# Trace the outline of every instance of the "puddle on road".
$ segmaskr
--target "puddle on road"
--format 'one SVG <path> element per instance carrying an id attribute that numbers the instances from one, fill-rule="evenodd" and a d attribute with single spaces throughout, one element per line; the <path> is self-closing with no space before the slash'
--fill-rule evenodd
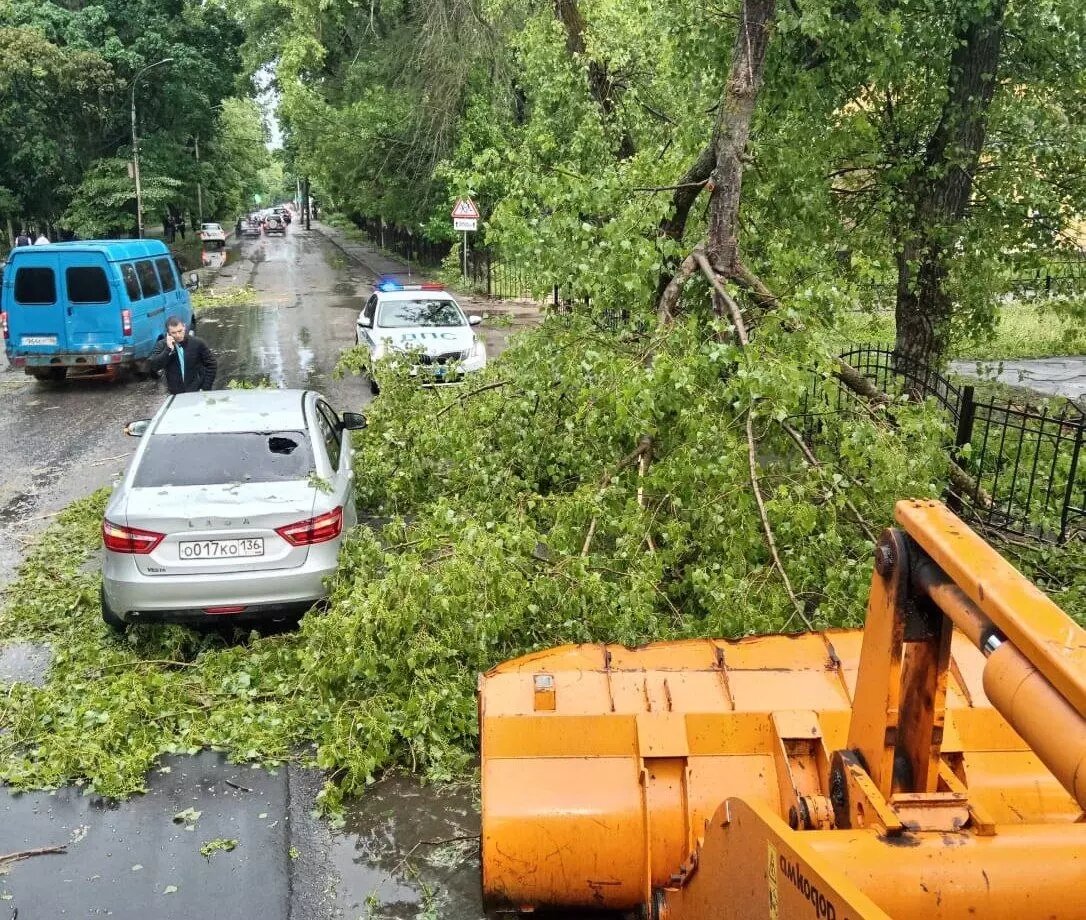
<path id="1" fill-rule="evenodd" d="M 478 845 L 479 817 L 472 786 L 424 786 L 410 776 L 392 775 L 374 785 L 357 801 L 348 803 L 345 828 L 333 834 L 331 859 L 340 877 L 339 907 L 347 917 L 384 918 L 391 920 L 433 916 L 449 920 L 481 920 L 485 917 L 481 903 Z"/>

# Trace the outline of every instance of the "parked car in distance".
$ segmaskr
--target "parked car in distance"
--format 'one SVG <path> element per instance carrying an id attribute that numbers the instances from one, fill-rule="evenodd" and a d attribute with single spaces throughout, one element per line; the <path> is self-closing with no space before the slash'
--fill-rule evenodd
<path id="1" fill-rule="evenodd" d="M 337 414 L 320 394 L 313 391 L 254 389 L 191 393 L 170 397 L 153 418 L 130 423 L 125 432 L 142 439 L 123 480 L 110 497 L 103 521 L 103 581 L 101 595 L 103 620 L 117 630 L 132 622 L 157 621 L 200 623 L 296 619 L 325 594 L 325 580 L 335 572 L 344 531 L 358 523 L 353 497 L 352 445 L 347 431 L 365 428 L 365 416 L 354 413 Z"/>
<path id="2" fill-rule="evenodd" d="M 219 223 L 206 222 L 201 224 L 199 235 L 202 243 L 216 245 L 221 248 L 226 246 L 226 237 L 225 232 Z"/>
<path id="3" fill-rule="evenodd" d="M 145 362 L 165 332 L 165 318 L 176 314 L 194 329 L 196 324 L 188 291 L 199 287 L 198 275 L 191 274 L 186 285 L 164 243 L 157 239 L 73 242 L 16 248 L 10 253 L 0 289 L 0 329 L 9 363 L 42 381 L 61 381 L 72 372 L 113 375 L 124 366 L 146 371 Z"/>
<path id="4" fill-rule="evenodd" d="M 453 297 L 439 284 L 404 285 L 391 278 L 382 278 L 360 312 L 356 325 L 356 343 L 368 349 L 370 386 L 375 394 L 380 390 L 375 376 L 377 363 L 387 356 L 397 353 L 410 365 L 410 373 L 426 386 L 459 382 L 464 374 L 482 370 L 487 364 L 486 344 L 471 328 L 482 322 L 482 316 L 467 316 Z"/>
<path id="5" fill-rule="evenodd" d="M 248 238 L 259 237 L 262 235 L 262 223 L 257 219 L 251 217 L 241 221 L 241 235 Z"/>
<path id="6" fill-rule="evenodd" d="M 265 218 L 264 225 L 264 232 L 269 235 L 275 234 L 286 235 L 286 223 L 278 214 L 270 214 Z"/>

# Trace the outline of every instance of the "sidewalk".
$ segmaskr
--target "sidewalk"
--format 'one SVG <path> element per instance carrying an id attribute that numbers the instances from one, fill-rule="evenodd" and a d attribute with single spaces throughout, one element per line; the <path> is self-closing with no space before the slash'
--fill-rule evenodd
<path id="1" fill-rule="evenodd" d="M 474 293 L 451 289 L 466 313 L 484 315 L 485 319 L 479 328 L 486 342 L 489 356 L 494 357 L 506 348 L 510 337 L 518 331 L 538 325 L 542 317 L 540 305 L 524 301 L 512 301 L 486 297 Z M 312 231 L 321 234 L 349 260 L 359 266 L 375 280 L 382 275 L 395 275 L 398 280 L 408 284 L 434 280 L 426 268 L 409 264 L 395 255 L 381 250 L 368 241 L 352 239 L 339 229 L 315 220 L 311 220 Z M 490 318 L 503 318 L 500 324 L 493 322 Z"/>

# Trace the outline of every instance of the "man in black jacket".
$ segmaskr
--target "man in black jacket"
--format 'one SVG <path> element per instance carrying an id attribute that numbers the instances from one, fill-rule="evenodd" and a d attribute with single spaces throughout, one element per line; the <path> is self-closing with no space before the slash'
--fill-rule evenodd
<path id="1" fill-rule="evenodd" d="M 209 390 L 213 388 L 217 370 L 216 360 L 205 343 L 187 332 L 184 322 L 178 316 L 170 316 L 167 321 L 167 336 L 158 342 L 148 361 L 149 366 L 155 370 L 164 371 L 168 391 L 172 394 Z"/>

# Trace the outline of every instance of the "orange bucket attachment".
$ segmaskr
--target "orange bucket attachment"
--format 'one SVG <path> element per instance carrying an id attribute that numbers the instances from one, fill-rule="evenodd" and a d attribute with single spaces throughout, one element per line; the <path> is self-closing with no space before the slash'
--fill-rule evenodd
<path id="1" fill-rule="evenodd" d="M 851 630 L 727 641 L 703 639 L 654 644 L 635 649 L 612 645 L 567 646 L 510 660 L 481 676 L 479 683 L 482 771 L 482 878 L 485 904 L 491 908 L 594 907 L 621 910 L 654 907 L 663 917 L 668 897 L 680 900 L 707 877 L 696 865 L 719 845 L 726 808 L 739 800 L 773 819 L 812 853 L 820 847 L 844 860 L 865 852 L 882 844 L 856 842 L 879 823 L 895 832 L 932 831 L 930 853 L 951 853 L 938 837 L 968 827 L 973 853 L 997 851 L 979 838 L 1001 825 L 1069 825 L 1083 814 L 1066 787 L 1043 765 L 1056 759 L 1029 747 L 985 696 L 986 659 L 969 633 L 965 613 L 1027 647 L 1060 659 L 1052 635 L 1072 635 L 1053 612 L 1042 631 L 992 606 L 1006 598 L 1036 599 L 1014 580 L 1024 580 L 938 502 L 899 504 L 898 516 L 916 540 L 892 530 L 899 555 L 915 555 L 912 569 L 874 575 L 867 631 Z M 947 575 L 960 585 L 963 632 L 929 621 L 922 643 L 910 636 L 909 580 L 934 560 L 937 575 L 925 589 L 932 600 L 944 597 Z M 881 814 L 845 813 L 832 801 L 830 768 L 857 784 L 868 804 L 883 802 Z M 895 744 L 906 744 L 915 757 L 901 782 L 894 759 Z M 1081 689 L 1061 658 L 1057 689 Z M 719 878 L 720 897 L 726 900 L 732 879 Z M 1083 720 L 1073 707 L 1065 716 L 1072 728 Z M 1024 679 L 1016 670 L 1003 668 L 1004 681 Z M 857 683 L 872 689 L 857 706 Z M 948 540 L 926 539 L 948 530 Z"/>

